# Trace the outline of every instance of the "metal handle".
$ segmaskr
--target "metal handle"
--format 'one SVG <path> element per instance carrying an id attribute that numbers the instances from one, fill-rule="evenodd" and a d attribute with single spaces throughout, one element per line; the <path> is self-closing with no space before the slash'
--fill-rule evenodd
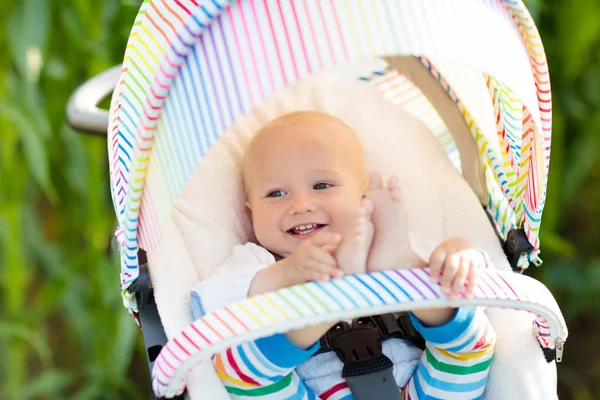
<path id="1" fill-rule="evenodd" d="M 108 111 L 96 107 L 100 102 L 112 93 L 116 86 L 121 73 L 122 67 L 118 65 L 107 70 L 90 79 L 80 86 L 70 97 L 67 107 L 67 120 L 70 126 L 78 131 L 87 132 L 100 135 L 107 135 L 109 120 L 109 115 Z"/>

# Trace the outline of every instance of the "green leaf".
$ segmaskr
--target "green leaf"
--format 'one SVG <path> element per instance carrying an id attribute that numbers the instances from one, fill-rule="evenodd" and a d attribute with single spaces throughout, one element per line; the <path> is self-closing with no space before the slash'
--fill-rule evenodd
<path id="1" fill-rule="evenodd" d="M 64 64 L 64 62 L 59 58 L 53 55 L 49 55 L 49 57 L 44 70 L 46 76 L 52 79 L 63 81 L 66 80 L 69 75 L 69 70 L 68 66 Z"/>
<path id="2" fill-rule="evenodd" d="M 46 194 L 51 201 L 55 201 L 57 197 L 56 192 L 50 180 L 49 165 L 49 158 L 42 138 L 44 135 L 37 133 L 41 131 L 31 122 L 31 118 L 20 109 L 8 103 L 0 103 L 0 113 L 17 127 L 21 136 L 21 140 L 24 146 L 24 151 L 27 163 L 32 173 L 34 179 L 44 190 Z"/>
<path id="3" fill-rule="evenodd" d="M 538 21 L 539 20 L 542 6 L 542 1 L 540 0 L 525 0 L 524 2 L 528 9 L 534 21 Z"/>
<path id="4" fill-rule="evenodd" d="M 52 360 L 52 354 L 44 338 L 38 333 L 24 325 L 16 322 L 0 321 L 0 336 L 7 338 L 15 338 L 27 343 L 34 349 L 43 366 L 50 364 Z"/>
<path id="5" fill-rule="evenodd" d="M 70 185 L 75 191 L 77 193 L 83 196 L 89 193 L 88 189 L 89 185 L 87 177 L 83 172 L 87 170 L 88 164 L 87 152 L 83 144 L 81 135 L 74 132 L 71 128 L 64 124 L 60 130 L 65 150 L 64 157 L 69 161 L 64 164 L 66 171 L 66 177 Z"/>
<path id="6" fill-rule="evenodd" d="M 586 67 L 586 63 L 593 54 L 594 46 L 600 39 L 600 25 L 596 22 L 600 20 L 600 3 L 596 0 L 570 0 L 567 2 L 561 2 L 555 6 L 557 15 L 561 15 L 557 19 L 558 30 L 560 41 L 561 56 L 564 62 L 564 69 L 560 72 L 571 80 L 573 80 L 578 77 Z"/>
<path id="7" fill-rule="evenodd" d="M 119 314 L 118 328 L 116 333 L 117 341 L 113 351 L 114 355 L 115 374 L 118 378 L 124 376 L 128 367 L 130 364 L 134 353 L 136 341 L 141 331 L 128 313 L 123 309 Z"/>
<path id="8" fill-rule="evenodd" d="M 564 206 L 569 207 L 579 200 L 580 190 L 585 183 L 592 169 L 598 160 L 600 155 L 600 132 L 596 132 L 596 135 L 585 135 L 580 137 L 575 144 L 570 156 L 571 162 L 566 168 L 565 173 L 565 181 L 563 187 L 563 194 Z"/>
<path id="9" fill-rule="evenodd" d="M 47 398 L 50 396 L 58 396 L 72 383 L 73 379 L 71 374 L 61 371 L 52 369 L 47 371 L 43 371 L 39 376 L 32 377 L 29 383 L 25 386 L 20 394 L 20 399 L 34 399 L 42 397 Z M 64 395 L 60 396 L 64 398 Z"/>
<path id="10" fill-rule="evenodd" d="M 7 29 L 7 34 L 16 65 L 22 77 L 26 77 L 28 81 L 34 83 L 38 82 L 44 61 L 49 34 L 49 13 L 47 0 L 19 0 L 9 18 Z"/>
<path id="11" fill-rule="evenodd" d="M 94 381 L 86 386 L 75 395 L 71 397 L 71 400 L 95 400 L 102 399 L 107 397 L 107 393 L 106 389 L 101 388 L 99 384 Z"/>
<path id="12" fill-rule="evenodd" d="M 562 237 L 555 233 L 545 230 L 543 234 L 540 236 L 543 241 L 544 245 L 544 253 L 551 252 L 555 255 L 559 255 L 567 257 L 571 257 L 577 254 L 577 250 L 575 246 L 566 239 Z"/>

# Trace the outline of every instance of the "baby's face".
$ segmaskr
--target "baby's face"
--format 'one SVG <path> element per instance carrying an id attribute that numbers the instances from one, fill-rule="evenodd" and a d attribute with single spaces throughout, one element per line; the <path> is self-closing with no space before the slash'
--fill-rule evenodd
<path id="1" fill-rule="evenodd" d="M 323 231 L 328 231 L 341 233 L 357 211 L 366 189 L 366 176 L 364 172 L 360 146 L 352 135 L 344 125 L 323 123 L 315 126 L 298 125 L 274 127 L 260 133 L 252 145 L 252 155 L 248 157 L 244 171 L 247 197 L 247 206 L 250 211 L 257 240 L 265 248 L 284 257 L 288 255 L 303 241 Z M 355 141 L 349 144 L 346 140 Z"/>

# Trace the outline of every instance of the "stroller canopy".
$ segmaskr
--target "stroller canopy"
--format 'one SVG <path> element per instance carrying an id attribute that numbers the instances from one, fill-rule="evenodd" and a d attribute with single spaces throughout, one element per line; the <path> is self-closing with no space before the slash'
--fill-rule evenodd
<path id="1" fill-rule="evenodd" d="M 539 249 L 538 231 L 545 198 L 550 148 L 551 106 L 549 75 L 542 43 L 530 15 L 520 0 L 450 0 L 320 1 L 251 0 L 239 1 L 213 0 L 151 0 L 143 4 L 133 27 L 124 60 L 122 74 L 112 100 L 108 142 L 113 202 L 120 226 L 117 236 L 122 244 L 122 281 L 125 305 L 134 311 L 136 307 L 126 289 L 138 276 L 137 248 L 151 250 L 161 241 L 162 225 L 199 160 L 235 121 L 281 89 L 318 71 L 344 65 L 353 60 L 383 58 L 394 68 L 398 56 L 411 56 L 437 80 L 469 127 L 479 151 L 484 179 L 485 198 L 480 197 L 504 239 L 510 229 L 522 227 L 534 249 L 521 264 L 536 260 Z M 489 95 L 487 107 L 495 117 L 492 132 L 486 135 L 467 101 L 470 85 L 465 76 L 473 77 L 473 73 L 484 82 Z M 395 88 L 397 97 L 414 88 L 411 84 Z M 356 79 L 370 80 L 363 74 L 357 74 Z"/>

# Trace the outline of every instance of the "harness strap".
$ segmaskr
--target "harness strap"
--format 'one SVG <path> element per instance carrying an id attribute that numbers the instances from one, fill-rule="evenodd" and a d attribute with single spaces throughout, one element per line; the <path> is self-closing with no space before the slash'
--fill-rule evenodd
<path id="1" fill-rule="evenodd" d="M 363 375 L 344 377 L 349 386 L 354 400 L 371 400 L 375 399 L 396 400 L 401 400 L 401 390 L 396 384 L 392 371 L 392 367 L 387 369 Z"/>
<path id="2" fill-rule="evenodd" d="M 353 320 L 349 323 L 344 321 L 338 323 L 321 338 L 319 353 L 334 351 L 344 364 L 342 372 L 342 376 L 348 384 L 355 400 L 371 400 L 373 396 L 373 390 L 377 390 L 377 398 L 396 400 L 401 400 L 401 392 L 398 387 L 393 376 L 393 363 L 382 351 L 382 341 L 389 338 L 401 338 L 409 340 L 417 346 L 423 349 L 425 342 L 412 325 L 407 312 L 395 314 L 384 314 L 371 317 L 364 317 Z"/>
<path id="3" fill-rule="evenodd" d="M 401 312 L 399 313 L 393 313 L 384 314 L 368 317 L 363 317 L 352 321 L 352 326 L 346 322 L 340 322 L 330 329 L 320 340 L 320 348 L 317 354 L 336 350 L 332 343 L 332 338 L 337 336 L 341 331 L 352 329 L 357 326 L 362 326 L 366 323 L 370 324 L 378 330 L 380 334 L 380 340 L 383 341 L 392 338 L 396 338 L 408 340 L 421 350 L 425 350 L 425 341 L 412 324 L 408 312 Z"/>

